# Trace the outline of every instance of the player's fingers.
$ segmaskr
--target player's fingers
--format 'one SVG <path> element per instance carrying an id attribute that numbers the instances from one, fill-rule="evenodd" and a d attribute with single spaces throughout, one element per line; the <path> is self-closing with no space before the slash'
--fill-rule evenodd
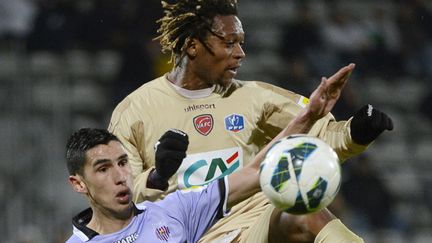
<path id="1" fill-rule="evenodd" d="M 333 79 L 328 85 L 328 93 L 329 97 L 333 98 L 337 98 L 339 97 L 342 90 L 346 84 L 355 66 L 354 64 L 351 64 L 341 69 L 343 76 L 337 79 Z M 335 74 L 334 76 L 330 77 L 332 78 L 335 78 Z M 336 76 L 336 77 L 340 77 L 338 76 Z"/>
<path id="2" fill-rule="evenodd" d="M 329 96 L 333 98 L 338 98 L 341 93 L 347 82 L 349 75 L 348 77 L 342 80 L 338 83 L 330 86 L 328 92 L 329 92 Z"/>
<path id="3" fill-rule="evenodd" d="M 317 88 L 315 92 L 316 92 L 316 93 L 319 97 L 323 98 L 323 95 L 325 95 L 328 85 L 327 84 L 327 79 L 326 77 L 322 77 L 321 79 L 321 83 L 320 84 Z"/>
<path id="4" fill-rule="evenodd" d="M 340 82 L 342 83 L 346 83 L 354 69 L 355 65 L 356 64 L 351 64 L 345 67 L 346 68 L 346 72 L 344 76 L 341 78 Z"/>
<path id="5" fill-rule="evenodd" d="M 310 96 L 311 100 L 314 97 L 321 97 L 321 95 L 324 91 L 325 93 L 325 87 L 326 85 L 325 80 L 321 79 L 321 82 L 320 83 L 315 89 Z"/>
<path id="6" fill-rule="evenodd" d="M 350 75 L 354 69 L 355 68 L 355 64 L 352 63 L 342 68 L 332 76 L 328 79 L 332 81 L 332 83 L 337 83 L 342 82 L 342 83 L 347 81 Z"/>

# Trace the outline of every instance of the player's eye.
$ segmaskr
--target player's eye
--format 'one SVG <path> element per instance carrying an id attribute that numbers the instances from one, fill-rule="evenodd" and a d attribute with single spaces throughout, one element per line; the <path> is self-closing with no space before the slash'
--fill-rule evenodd
<path id="1" fill-rule="evenodd" d="M 228 41 L 227 43 L 226 41 L 226 46 L 229 48 L 233 47 L 235 43 L 234 41 Z"/>
<path id="2" fill-rule="evenodd" d="M 108 168 L 106 166 L 102 166 L 98 168 L 97 171 L 97 172 L 104 173 L 108 171 Z"/>
<path id="3" fill-rule="evenodd" d="M 125 166 L 128 162 L 128 160 L 127 159 L 123 159 L 121 160 L 120 160 L 118 164 L 120 165 L 118 166 Z"/>

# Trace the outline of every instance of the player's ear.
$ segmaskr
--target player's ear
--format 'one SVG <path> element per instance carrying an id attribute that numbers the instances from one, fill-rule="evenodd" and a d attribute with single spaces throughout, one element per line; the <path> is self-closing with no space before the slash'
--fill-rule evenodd
<path id="1" fill-rule="evenodd" d="M 81 193 L 87 193 L 87 189 L 86 185 L 82 179 L 81 176 L 77 175 L 73 175 L 69 176 L 69 182 L 72 187 L 76 192 Z"/>
<path id="2" fill-rule="evenodd" d="M 194 59 L 196 57 L 198 50 L 199 41 L 197 39 L 193 38 L 188 41 L 186 52 L 188 56 L 190 59 Z"/>

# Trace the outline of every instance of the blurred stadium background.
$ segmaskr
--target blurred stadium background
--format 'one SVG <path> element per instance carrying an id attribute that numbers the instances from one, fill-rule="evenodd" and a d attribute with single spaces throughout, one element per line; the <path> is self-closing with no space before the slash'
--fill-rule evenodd
<path id="1" fill-rule="evenodd" d="M 395 130 L 380 137 L 364 155 L 352 159 L 344 165 L 344 183 L 340 194 L 332 205 L 333 212 L 368 242 L 406 242 L 421 243 L 432 242 L 432 85 L 432 0 L 363 0 L 292 1 L 286 0 L 239 0 L 239 10 L 246 34 L 245 50 L 247 55 L 238 78 L 249 80 L 264 80 L 308 96 L 322 76 L 330 75 L 344 64 L 354 62 L 358 65 L 333 115 L 340 119 L 346 119 L 364 104 L 370 103 L 389 114 L 394 120 Z M 154 0 L 0 0 L 0 131 L 1 136 L 0 189 L 0 242 L 63 242 L 72 233 L 71 217 L 88 204 L 68 187 L 64 155 L 65 141 L 72 131 L 81 127 L 107 127 L 112 109 L 128 92 L 169 69 L 166 56 L 160 54 L 158 43 L 151 40 L 157 28 L 154 22 L 161 14 L 160 2 Z"/>

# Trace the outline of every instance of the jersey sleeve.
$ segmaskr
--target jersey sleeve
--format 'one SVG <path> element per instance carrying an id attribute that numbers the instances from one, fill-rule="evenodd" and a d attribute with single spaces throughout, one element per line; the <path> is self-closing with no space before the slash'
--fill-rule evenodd
<path id="1" fill-rule="evenodd" d="M 328 114 L 327 116 L 319 120 L 312 128 L 309 134 L 316 136 L 322 139 L 330 145 L 335 151 L 338 155 L 339 159 L 343 162 L 347 159 L 354 156 L 359 154 L 365 150 L 369 146 L 356 144 L 352 139 L 350 133 L 350 123 L 352 118 L 346 121 L 336 121 L 332 115 Z"/>
<path id="2" fill-rule="evenodd" d="M 134 183 L 133 187 L 134 195 L 133 201 L 137 202 L 141 202 L 145 200 L 153 201 L 164 197 L 164 192 L 156 189 L 151 189 L 146 187 L 148 176 L 153 169 L 155 168 L 153 164 L 149 163 L 150 159 L 145 157 L 144 152 L 140 153 L 140 151 L 145 151 L 145 146 L 149 146 L 144 139 L 144 125 L 142 121 L 138 119 L 136 115 L 129 111 L 129 106 L 131 106 L 131 102 L 127 98 L 119 104 L 113 112 L 108 129 L 112 133 L 121 141 L 128 155 L 134 179 Z"/>
<path id="3" fill-rule="evenodd" d="M 214 181 L 208 185 L 195 188 L 191 188 L 182 190 L 178 190 L 170 194 L 163 200 L 157 203 L 164 208 L 180 221 L 184 223 L 184 227 L 187 231 L 187 242 L 197 242 L 205 232 L 221 218 L 225 215 L 227 208 L 227 198 L 228 184 L 227 177 Z"/>
<path id="4" fill-rule="evenodd" d="M 264 103 L 262 119 L 259 125 L 262 129 L 263 133 L 268 135 L 269 138 L 276 136 L 285 126 L 307 106 L 308 100 L 306 97 L 269 84 L 261 83 L 257 83 L 266 90 L 264 97 L 268 102 Z M 321 138 L 331 146 L 336 152 L 342 162 L 351 157 L 363 152 L 367 147 L 367 146 L 356 144 L 352 139 L 350 133 L 350 125 L 351 119 L 344 121 L 336 121 L 333 115 L 331 113 L 316 122 L 308 134 Z"/>

